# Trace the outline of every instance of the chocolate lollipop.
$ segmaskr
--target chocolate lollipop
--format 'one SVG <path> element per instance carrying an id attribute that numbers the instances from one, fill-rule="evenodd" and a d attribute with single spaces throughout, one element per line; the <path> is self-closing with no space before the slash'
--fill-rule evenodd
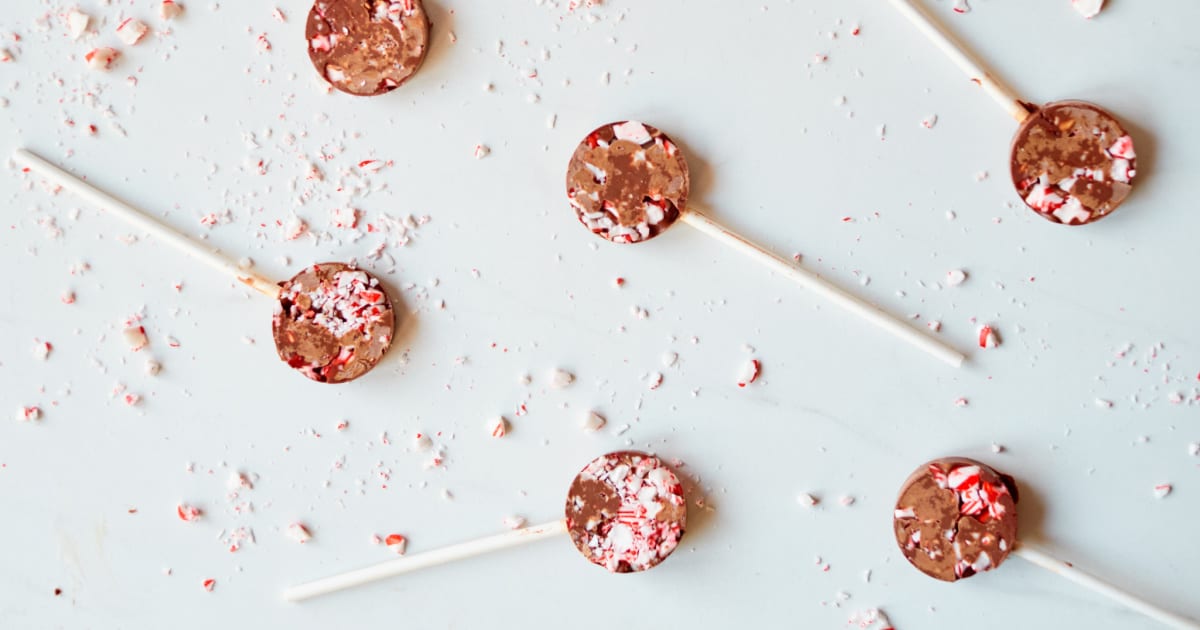
<path id="1" fill-rule="evenodd" d="M 234 278 L 277 302 L 273 324 L 274 338 L 280 358 L 302 374 L 317 382 L 344 383 L 360 377 L 381 361 L 393 339 L 395 316 L 389 299 L 378 279 L 367 272 L 342 263 L 324 263 L 307 268 L 289 280 L 278 284 L 252 271 L 240 269 L 234 262 L 194 241 L 128 204 L 96 188 L 27 150 L 21 149 L 13 156 L 17 163 L 133 225 L 150 233 L 201 262 Z"/>
<path id="2" fill-rule="evenodd" d="M 657 457 L 634 451 L 618 451 L 598 457 L 583 468 L 571 484 L 565 504 L 565 517 L 556 521 L 405 557 L 285 589 L 284 598 L 289 601 L 301 601 L 425 568 L 439 565 L 568 533 L 578 550 L 590 561 L 614 573 L 638 572 L 655 567 L 676 549 L 685 531 L 687 511 L 682 485 L 676 475 Z"/>
<path id="3" fill-rule="evenodd" d="M 930 16 L 908 0 L 890 0 L 892 4 L 957 65 L 975 83 L 980 86 L 1020 124 L 1013 141 L 1010 154 L 1010 171 L 1013 184 L 1025 204 L 1047 220 L 1068 225 L 1083 225 L 1106 217 L 1129 196 L 1136 173 L 1136 156 L 1132 138 L 1116 117 L 1099 106 L 1081 101 L 1052 102 L 1039 108 L 1017 97 L 1013 91 L 993 77 Z"/>
<path id="4" fill-rule="evenodd" d="M 309 13 L 306 30 L 309 56 L 319 74 L 340 91 L 357 96 L 375 96 L 390 92 L 404 83 L 418 70 L 428 51 L 430 25 L 420 0 L 317 0 Z"/>
<path id="5" fill-rule="evenodd" d="M 1013 478 L 975 460 L 954 457 L 935 460 L 919 467 L 902 486 L 894 511 L 893 528 L 898 546 L 910 563 L 925 574 L 940 580 L 952 582 L 998 568 L 1012 553 L 1172 627 L 1194 629 L 1200 628 L 1196 622 L 1151 604 L 1080 570 L 1070 563 L 1058 560 L 1041 548 L 1024 541 L 1018 542 L 1017 486 Z"/>
<path id="6" fill-rule="evenodd" d="M 581 223 L 598 236 L 615 243 L 639 243 L 656 237 L 677 221 L 682 221 L 833 302 L 893 335 L 956 367 L 961 366 L 966 357 L 946 345 L 825 280 L 737 234 L 689 206 L 689 175 L 687 162 L 680 148 L 658 129 L 635 121 L 622 121 L 601 126 L 586 136 L 576 149 L 569 162 L 566 180 L 567 197 Z"/>

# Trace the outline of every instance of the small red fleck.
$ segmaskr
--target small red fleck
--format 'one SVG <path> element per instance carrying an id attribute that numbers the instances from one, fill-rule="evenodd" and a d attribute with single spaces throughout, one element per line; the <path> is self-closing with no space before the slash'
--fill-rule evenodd
<path id="1" fill-rule="evenodd" d="M 202 585 L 205 591 L 210 592 L 214 591 L 215 583 L 215 579 L 210 578 L 203 581 Z"/>
<path id="2" fill-rule="evenodd" d="M 61 596 L 62 592 L 63 592 L 61 588 L 55 588 L 54 591 L 54 595 L 57 596 Z"/>

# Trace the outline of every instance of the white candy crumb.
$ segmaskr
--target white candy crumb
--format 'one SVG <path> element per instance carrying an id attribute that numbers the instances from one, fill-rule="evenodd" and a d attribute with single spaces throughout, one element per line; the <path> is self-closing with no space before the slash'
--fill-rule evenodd
<path id="1" fill-rule="evenodd" d="M 417 433 L 413 439 L 413 448 L 417 451 L 428 451 L 432 446 L 432 440 L 426 435 L 422 433 Z"/>
<path id="2" fill-rule="evenodd" d="M 525 518 L 518 515 L 510 515 L 502 518 L 502 523 L 506 528 L 514 530 L 522 528 L 527 522 Z"/>
<path id="3" fill-rule="evenodd" d="M 606 419 L 599 414 L 593 411 L 588 411 L 584 416 L 580 426 L 585 432 L 595 432 L 602 428 L 606 423 Z"/>
<path id="4" fill-rule="evenodd" d="M 797 497 L 797 503 L 805 507 L 811 507 L 816 506 L 819 502 L 819 498 L 809 493 L 800 493 Z"/>
<path id="5" fill-rule="evenodd" d="M 1071 4 L 1079 14 L 1088 19 L 1091 19 L 1100 13 L 1104 4 L 1104 0 L 1071 0 Z"/>
<path id="6" fill-rule="evenodd" d="M 575 376 L 571 373 L 560 368 L 556 368 L 550 373 L 549 380 L 551 387 L 558 389 L 566 388 L 574 382 Z"/>
<path id="7" fill-rule="evenodd" d="M 166 20 L 173 20 L 183 13 L 183 6 L 173 0 L 163 0 L 161 5 L 159 14 L 161 19 Z"/>
<path id="8" fill-rule="evenodd" d="M 1167 497 L 1172 491 L 1174 487 L 1170 484 L 1159 484 L 1154 487 L 1153 491 L 1156 498 L 1161 499 Z"/>
<path id="9" fill-rule="evenodd" d="M 287 536 L 292 540 L 298 543 L 303 544 L 312 539 L 312 535 L 305 525 L 298 523 L 294 523 L 289 525 L 286 531 Z"/>
<path id="10" fill-rule="evenodd" d="M 966 272 L 960 269 L 955 269 L 947 272 L 946 279 L 946 284 L 949 286 L 959 286 L 966 280 L 967 276 Z"/>

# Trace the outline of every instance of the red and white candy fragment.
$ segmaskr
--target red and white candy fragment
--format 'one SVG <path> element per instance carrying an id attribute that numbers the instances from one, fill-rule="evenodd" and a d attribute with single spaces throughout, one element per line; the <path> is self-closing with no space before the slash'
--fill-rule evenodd
<path id="1" fill-rule="evenodd" d="M 1104 4 L 1104 0 L 1071 0 L 1071 3 L 1075 10 L 1081 14 L 1084 18 L 1091 19 L 1100 13 Z"/>
<path id="2" fill-rule="evenodd" d="M 193 522 L 198 520 L 203 516 L 203 511 L 197 507 L 186 504 L 179 504 L 177 507 L 177 514 L 180 519 L 185 522 Z"/>
<path id="3" fill-rule="evenodd" d="M 1112 160 L 1112 165 L 1107 173 L 1103 169 L 1077 168 L 1071 177 L 1053 183 L 1047 175 L 1043 174 L 1037 178 L 1029 180 L 1029 191 L 1025 197 L 1026 204 L 1038 212 L 1051 215 L 1061 222 L 1068 225 L 1084 224 L 1092 219 L 1092 212 L 1085 208 L 1080 200 L 1069 193 L 1079 180 L 1102 182 L 1108 179 L 1130 185 L 1137 172 L 1132 167 L 1132 161 L 1137 157 L 1131 136 L 1124 135 L 1105 151 Z"/>
<path id="4" fill-rule="evenodd" d="M 384 541 L 388 549 L 399 555 L 403 555 L 406 552 L 407 540 L 404 536 L 397 534 L 391 534 L 386 537 Z"/>
<path id="5" fill-rule="evenodd" d="M 51 343 L 38 340 L 35 340 L 35 344 L 32 353 L 34 358 L 43 361 L 47 360 L 53 349 L 53 345 Z"/>
<path id="6" fill-rule="evenodd" d="M 215 579 L 210 578 L 203 580 L 202 584 L 202 588 L 207 592 L 211 592 L 214 590 L 216 582 Z"/>
<path id="7" fill-rule="evenodd" d="M 1166 497 L 1172 492 L 1173 488 L 1172 484 L 1158 484 L 1154 487 L 1153 492 L 1155 497 L 1161 499 Z"/>
<path id="8" fill-rule="evenodd" d="M 132 326 L 127 328 L 123 332 L 123 336 L 131 351 L 137 352 L 147 347 L 149 342 L 143 326 Z"/>
<path id="9" fill-rule="evenodd" d="M 22 406 L 17 409 L 16 417 L 17 421 L 26 422 L 38 421 L 41 417 L 41 411 L 39 407 L 35 406 Z"/>
<path id="10" fill-rule="evenodd" d="M 304 544 L 312 539 L 312 535 L 305 525 L 301 523 L 294 523 L 289 525 L 286 531 L 288 537 L 297 543 Z"/>
<path id="11" fill-rule="evenodd" d="M 947 286 L 959 286 L 967 279 L 967 275 L 965 271 L 958 269 L 947 271 L 946 280 Z"/>
<path id="12" fill-rule="evenodd" d="M 750 359 L 743 367 L 737 383 L 739 388 L 743 388 L 757 380 L 761 371 L 761 363 L 756 359 Z"/>
<path id="13" fill-rule="evenodd" d="M 571 373 L 562 369 L 555 369 L 550 373 L 549 380 L 551 386 L 556 389 L 562 389 L 567 387 L 573 383 L 576 377 Z"/>
<path id="14" fill-rule="evenodd" d="M 503 416 L 498 416 L 489 420 L 487 424 L 488 431 L 491 436 L 497 438 L 502 438 L 508 433 L 509 427 L 508 421 Z"/>
<path id="15" fill-rule="evenodd" d="M 860 630 L 895 630 L 887 616 L 880 610 L 876 608 L 872 608 L 856 612 L 850 616 L 847 623 L 853 628 Z"/>
<path id="16" fill-rule="evenodd" d="M 134 18 L 128 18 L 119 24 L 116 30 L 117 36 L 127 45 L 132 46 L 138 44 L 145 36 L 149 31 L 149 27 L 144 23 Z"/>
<path id="17" fill-rule="evenodd" d="M 85 55 L 85 61 L 91 69 L 108 71 L 119 56 L 119 52 L 111 48 L 103 47 L 94 49 L 89 52 Z"/>
<path id="18" fill-rule="evenodd" d="M 159 14 L 161 19 L 166 20 L 172 20 L 178 17 L 183 13 L 184 7 L 173 0 L 163 0 L 160 6 Z"/>
<path id="19" fill-rule="evenodd" d="M 982 522 L 1003 517 L 1006 509 L 999 500 L 1001 496 L 1008 495 L 1010 491 L 1006 485 L 989 483 L 981 481 L 981 470 L 979 466 L 971 465 L 961 465 L 951 468 L 948 473 L 935 464 L 929 466 L 929 471 L 939 488 L 952 490 L 958 493 L 960 504 L 960 514 L 966 516 L 975 516 Z"/>
<path id="20" fill-rule="evenodd" d="M 979 328 L 978 335 L 978 343 L 981 348 L 994 348 L 1000 345 L 1000 340 L 995 330 L 990 326 L 984 325 Z"/>

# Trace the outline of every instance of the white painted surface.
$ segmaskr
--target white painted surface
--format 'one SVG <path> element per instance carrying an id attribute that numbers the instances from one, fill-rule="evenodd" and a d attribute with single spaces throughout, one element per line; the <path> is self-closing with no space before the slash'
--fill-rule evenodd
<path id="1" fill-rule="evenodd" d="M 932 1 L 933 10 L 1013 87 L 1031 101 L 1078 97 L 1106 104 L 1136 131 L 1141 171 L 1136 195 L 1115 215 L 1082 230 L 1051 225 L 1021 207 L 1004 173 L 1013 123 L 884 2 L 611 1 L 586 12 L 530 2 L 432 2 L 435 49 L 412 84 L 369 101 L 320 93 L 303 49 L 304 1 L 279 2 L 287 22 L 274 19 L 270 3 L 192 0 L 170 35 L 152 34 L 106 75 L 88 69 L 82 57 L 94 45 L 114 45 L 120 16 L 138 17 L 162 31 L 152 2 L 80 2 L 102 34 L 74 43 L 57 17 L 43 33 L 36 18 L 69 7 L 29 0 L 5 7 L 0 35 L 15 61 L 0 65 L 0 154 L 28 145 L 279 278 L 312 261 L 364 257 L 381 239 L 331 228 L 330 211 L 347 203 L 336 187 L 365 158 L 395 161 L 368 180 L 386 189 L 350 201 L 366 218 L 430 215 L 384 277 L 402 297 L 411 324 L 383 367 L 357 383 L 334 388 L 308 383 L 273 357 L 269 303 L 148 239 L 126 245 L 127 228 L 66 196 L 51 198 L 9 169 L 0 178 L 6 217 L 0 235 L 0 412 L 0 496 L 4 497 L 0 627 L 120 627 L 548 627 L 569 618 L 576 627 L 843 627 L 851 612 L 880 605 L 899 628 L 1153 628 L 1154 624 L 1023 562 L 954 586 L 931 582 L 905 564 L 890 535 L 891 500 L 906 474 L 923 460 L 948 453 L 981 457 L 1022 481 L 1023 532 L 1091 571 L 1167 607 L 1198 617 L 1200 472 L 1187 444 L 1199 441 L 1195 192 L 1200 5 L 1191 0 L 1118 1 L 1087 22 L 1064 0 L 974 0 L 968 15 Z M 634 116 L 665 129 L 689 152 L 696 200 L 726 224 L 889 308 L 942 322 L 942 335 L 973 355 L 957 372 L 887 339 L 685 228 L 640 246 L 608 246 L 579 227 L 563 197 L 564 164 L 576 142 L 598 123 Z M 614 577 L 584 562 L 564 539 L 445 567 L 298 606 L 280 601 L 283 586 L 393 557 L 370 536 L 404 533 L 411 553 L 504 530 L 503 518 L 556 519 L 571 476 L 597 453 L 630 445 L 682 460 L 697 499 L 685 547 L 652 573 Z M 131 354 L 122 338 L 123 320 L 143 308 L 151 347 Z M 446 469 L 426 470 L 414 433 L 441 433 Z M 296 215 L 330 238 L 285 241 L 283 226 Z M 996 326 L 1003 344 L 979 351 L 973 319 Z M 762 360 L 762 378 L 744 390 L 734 385 L 747 359 Z M 252 528 L 256 542 L 229 554 L 224 538 L 236 527 Z M 226 481 L 235 470 L 249 474 L 255 486 L 231 502 Z M 492 439 L 486 423 L 500 413 L 513 423 L 506 438 Z M 309 162 L 325 151 L 325 182 L 305 182 Z M 609 420 L 598 434 L 578 428 L 593 408 Z M 118 383 L 144 398 L 132 409 L 110 394 Z M 195 524 L 175 517 L 179 501 L 206 510 Z M 44 409 L 38 424 L 11 419 L 22 404 Z M 578 376 L 565 390 L 548 385 L 555 366 Z M 199 218 L 229 209 L 232 222 L 205 229 Z M 285 531 L 299 520 L 314 537 L 300 546 Z M 952 269 L 970 274 L 960 287 L 938 288 Z M 35 339 L 54 344 L 45 363 L 34 357 Z M 147 354 L 164 365 L 157 378 L 143 373 Z M 803 491 L 821 498 L 816 508 L 796 502 Z M 64 231 L 50 239 L 47 217 Z"/>

